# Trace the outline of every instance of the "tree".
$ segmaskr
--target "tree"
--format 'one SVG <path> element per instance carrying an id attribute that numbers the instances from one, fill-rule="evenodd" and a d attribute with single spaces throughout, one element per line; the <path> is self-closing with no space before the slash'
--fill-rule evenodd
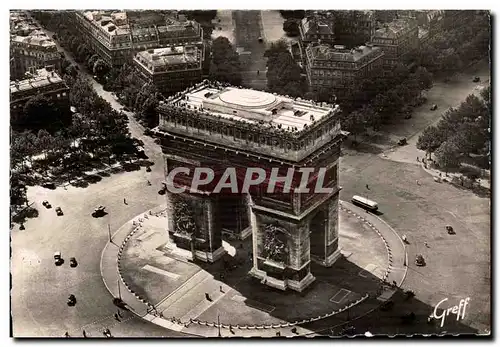
<path id="1" fill-rule="evenodd" d="M 240 85 L 242 80 L 241 75 L 241 67 L 240 65 L 239 56 L 227 38 L 220 36 L 213 41 L 212 46 L 212 58 L 209 75 L 212 80 L 229 83 L 233 85 Z"/>
<path id="2" fill-rule="evenodd" d="M 23 114 L 19 115 L 19 117 L 14 117 L 10 120 L 14 127 L 32 129 L 37 130 L 41 128 L 52 129 L 56 129 L 63 125 L 61 118 L 61 113 L 58 107 L 54 104 L 52 100 L 46 97 L 42 94 L 38 94 L 27 101 L 24 107 Z"/>
<path id="3" fill-rule="evenodd" d="M 420 88 L 420 90 L 427 90 L 431 88 L 433 84 L 432 74 L 428 72 L 428 71 L 425 67 L 419 66 L 421 67 L 418 67 L 414 74 L 414 76 Z"/>
<path id="4" fill-rule="evenodd" d="M 419 137 L 417 141 L 416 147 L 421 150 L 424 150 L 430 159 L 432 153 L 438 149 L 441 145 L 443 141 L 442 140 L 442 135 L 435 126 L 428 126 Z"/>
<path id="5" fill-rule="evenodd" d="M 92 70 L 93 70 L 95 63 L 100 59 L 99 56 L 100 55 L 94 54 L 93 55 L 89 57 L 86 63 L 87 63 L 87 67 Z"/>
<path id="6" fill-rule="evenodd" d="M 444 141 L 439 147 L 436 151 L 435 156 L 438 163 L 440 167 L 444 168 L 446 173 L 448 173 L 448 169 L 453 168 L 457 168 L 460 164 L 460 153 L 459 149 L 457 145 L 454 141 Z"/>
<path id="7" fill-rule="evenodd" d="M 109 71 L 109 66 L 100 58 L 96 60 L 93 66 L 93 72 L 97 77 L 98 79 L 102 79 L 107 72 Z"/>
<path id="8" fill-rule="evenodd" d="M 284 23 L 283 24 L 283 30 L 287 35 L 288 36 L 298 36 L 300 32 L 299 31 L 299 26 L 297 20 L 293 19 L 286 19 Z"/>
<path id="9" fill-rule="evenodd" d="M 342 128 L 354 135 L 354 139 L 356 140 L 356 137 L 366 129 L 366 120 L 367 114 L 360 109 L 353 112 L 347 115 L 346 119 L 342 123 Z"/>

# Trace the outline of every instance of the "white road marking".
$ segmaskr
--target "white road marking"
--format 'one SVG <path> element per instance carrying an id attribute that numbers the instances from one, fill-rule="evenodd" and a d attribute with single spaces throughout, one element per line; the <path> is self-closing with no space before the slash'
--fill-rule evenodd
<path id="1" fill-rule="evenodd" d="M 150 265 L 146 265 L 142 268 L 145 270 L 152 272 L 168 277 L 175 279 L 177 279 L 181 276 L 180 275 L 163 270 Z"/>
<path id="2" fill-rule="evenodd" d="M 330 302 L 339 303 L 345 299 L 351 292 L 352 291 L 342 288 L 329 300 Z M 335 299 L 336 297 L 340 297 L 340 299 L 336 300 Z M 341 294 L 341 293 L 343 293 L 342 297 Z"/>

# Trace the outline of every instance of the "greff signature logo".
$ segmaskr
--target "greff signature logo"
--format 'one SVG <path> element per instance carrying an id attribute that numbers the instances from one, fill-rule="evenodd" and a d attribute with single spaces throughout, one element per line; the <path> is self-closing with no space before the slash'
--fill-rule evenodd
<path id="1" fill-rule="evenodd" d="M 438 320 L 441 320 L 441 326 L 443 328 L 446 317 L 450 315 L 450 313 L 455 314 L 457 318 L 456 319 L 458 322 L 461 318 L 463 320 L 465 316 L 466 308 L 470 300 L 470 296 L 465 299 L 461 299 L 458 306 L 449 307 L 448 309 L 444 309 L 440 315 L 438 314 L 438 310 L 442 304 L 448 300 L 448 297 L 442 300 L 435 306 L 432 317 Z"/>

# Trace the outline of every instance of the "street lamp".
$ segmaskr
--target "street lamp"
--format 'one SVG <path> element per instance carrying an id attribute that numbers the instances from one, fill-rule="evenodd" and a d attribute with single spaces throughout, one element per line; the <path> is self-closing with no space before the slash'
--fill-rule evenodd
<path id="1" fill-rule="evenodd" d="M 220 320 L 220 316 L 218 312 L 217 318 L 218 332 L 218 337 L 221 337 Z"/>

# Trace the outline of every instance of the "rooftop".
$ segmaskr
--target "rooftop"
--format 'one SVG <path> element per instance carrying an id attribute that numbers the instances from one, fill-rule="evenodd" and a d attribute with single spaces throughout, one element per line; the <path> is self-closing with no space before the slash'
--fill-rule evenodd
<path id="1" fill-rule="evenodd" d="M 180 102 L 182 106 L 207 112 L 212 116 L 255 124 L 266 124 L 270 127 L 278 127 L 283 129 L 294 128 L 301 130 L 329 115 L 333 110 L 338 109 L 338 105 L 322 105 L 300 99 L 296 99 L 255 90 L 232 87 L 220 87 L 202 83 L 201 85 L 183 94 L 185 98 L 181 96 L 170 98 L 170 104 L 175 104 Z"/>
<path id="2" fill-rule="evenodd" d="M 315 35 L 333 35 L 334 33 L 332 22 L 327 20 L 315 17 L 307 17 L 302 19 L 301 24 L 304 35 L 312 34 Z"/>
<path id="3" fill-rule="evenodd" d="M 23 80 L 17 81 L 12 81 L 10 84 L 10 93 L 13 94 L 22 91 L 39 88 L 52 84 L 59 84 L 64 82 L 59 75 L 53 71 L 49 71 L 46 69 L 38 69 L 35 76 Z"/>
<path id="4" fill-rule="evenodd" d="M 400 18 L 386 24 L 381 28 L 376 31 L 374 37 L 382 37 L 395 38 L 416 27 L 417 25 L 415 20 L 410 18 Z"/>
<path id="5" fill-rule="evenodd" d="M 16 42 L 26 44 L 39 46 L 44 47 L 56 47 L 56 45 L 53 40 L 45 35 L 36 34 L 35 32 L 35 35 L 25 36 L 19 36 L 15 35 L 11 36 L 11 42 Z"/>
<path id="6" fill-rule="evenodd" d="M 356 62 L 370 55 L 383 52 L 379 47 L 369 46 L 361 46 L 351 49 L 345 49 L 345 46 L 335 45 L 333 48 L 328 45 L 310 45 L 306 48 L 310 53 L 313 59 L 318 60 L 341 61 Z"/>
<path id="7" fill-rule="evenodd" d="M 138 52 L 136 55 L 136 59 L 145 64 L 154 66 L 153 67 L 178 65 L 183 64 L 198 63 L 200 60 L 199 49 L 194 46 L 174 46 L 172 47 L 167 47 L 154 49 Z"/>
<path id="8" fill-rule="evenodd" d="M 103 31 L 107 32 L 111 35 L 121 35 L 130 34 L 131 26 L 133 35 L 149 35 L 150 32 L 156 34 L 156 29 L 161 32 L 183 31 L 198 26 L 195 22 L 186 20 L 183 16 L 175 16 L 178 18 L 169 18 L 156 14 L 149 24 L 147 20 L 141 21 L 137 19 L 140 18 L 140 12 L 134 11 L 130 11 L 130 17 L 134 19 L 129 20 L 127 11 L 123 11 L 97 10 L 95 11 L 83 11 L 82 15 L 88 20 L 97 24 Z M 146 18 L 148 11 L 145 12 Z"/>

